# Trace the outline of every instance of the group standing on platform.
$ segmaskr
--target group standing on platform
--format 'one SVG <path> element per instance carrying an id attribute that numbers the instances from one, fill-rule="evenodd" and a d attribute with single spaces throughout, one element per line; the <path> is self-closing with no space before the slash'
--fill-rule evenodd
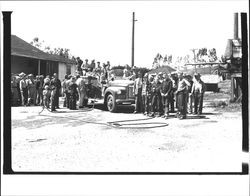
<path id="1" fill-rule="evenodd" d="M 135 81 L 134 82 L 135 108 L 134 113 L 142 113 L 151 117 L 162 117 L 166 119 L 169 118 L 169 114 L 175 112 L 175 107 L 177 110 L 176 116 L 180 119 L 186 119 L 187 113 L 202 114 L 203 102 L 203 97 L 205 90 L 205 86 L 199 73 L 195 73 L 193 77 L 182 73 L 174 74 L 161 73 L 155 74 L 151 74 L 147 73 L 143 75 L 140 71 L 136 73 L 135 69 L 130 70 L 128 65 L 123 71 L 123 78 Z M 12 74 L 11 86 L 12 104 L 14 107 L 19 105 L 26 106 L 35 105 L 45 106 L 53 111 L 59 108 L 59 98 L 61 95 L 64 99 L 63 106 L 73 110 L 77 110 L 77 100 L 79 104 L 79 108 L 83 108 L 87 106 L 88 98 L 89 85 L 84 78 L 86 76 L 92 76 L 97 78 L 102 88 L 110 80 L 114 80 L 115 76 L 113 72 L 110 68 L 110 62 L 104 63 L 101 68 L 100 62 L 95 63 L 95 59 L 90 62 L 86 59 L 82 64 L 77 66 L 76 75 L 65 75 L 63 81 L 59 80 L 57 75 L 55 72 L 52 76 L 48 75 L 44 78 L 44 75 L 37 75 L 35 78 L 33 74 L 26 75 L 24 72 L 16 75 Z"/>

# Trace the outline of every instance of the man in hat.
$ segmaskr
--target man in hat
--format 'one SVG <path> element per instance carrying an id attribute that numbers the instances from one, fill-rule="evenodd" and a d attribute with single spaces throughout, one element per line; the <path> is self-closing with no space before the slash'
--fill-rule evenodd
<path id="1" fill-rule="evenodd" d="M 19 105 L 21 100 L 20 99 L 18 88 L 20 87 L 18 87 L 18 83 L 17 76 L 14 74 L 12 74 L 11 77 L 11 87 L 12 97 L 11 95 L 12 106 L 17 106 Z"/>
<path id="2" fill-rule="evenodd" d="M 190 84 L 190 86 L 188 88 L 187 103 L 187 110 L 189 114 L 192 114 L 193 112 L 193 96 L 191 92 L 193 84 L 193 80 L 191 75 L 186 75 L 186 77 L 185 77 L 188 81 Z"/>
<path id="3" fill-rule="evenodd" d="M 205 90 L 205 85 L 203 81 L 202 82 L 201 77 L 199 73 L 195 73 L 194 78 L 194 82 L 192 88 L 191 93 L 194 97 L 194 114 L 198 114 L 198 115 L 202 114 L 203 102 L 203 98 Z"/>
<path id="4" fill-rule="evenodd" d="M 76 81 L 77 87 L 78 85 L 77 91 L 78 89 L 79 99 L 79 108 L 84 108 L 82 107 L 87 106 L 85 105 L 86 101 L 84 100 L 88 99 L 87 94 L 87 87 L 83 78 L 82 77 L 78 77 Z"/>
<path id="5" fill-rule="evenodd" d="M 164 79 L 163 77 L 163 73 L 161 72 L 158 73 L 159 81 L 161 83 L 162 83 Z"/>
<path id="6" fill-rule="evenodd" d="M 76 82 L 75 84 L 76 80 L 76 79 L 73 75 L 70 80 L 68 89 L 70 90 L 68 90 L 69 94 L 69 108 L 70 110 L 74 110 L 78 109 L 76 107 L 76 102 L 78 90 L 76 89 L 78 88 Z"/>
<path id="7" fill-rule="evenodd" d="M 61 94 L 62 94 L 64 98 L 63 107 L 66 107 L 67 103 L 66 105 L 67 101 L 66 90 L 66 83 L 68 79 L 68 75 L 66 74 L 61 84 L 62 88 L 62 90 Z"/>
<path id="8" fill-rule="evenodd" d="M 160 91 L 161 93 L 162 101 L 164 110 L 164 114 L 163 117 L 168 118 L 169 116 L 169 110 L 171 95 L 172 86 L 172 82 L 167 74 L 166 73 L 163 75 L 163 79 Z"/>
<path id="9" fill-rule="evenodd" d="M 22 73 L 19 74 L 19 76 L 21 79 L 19 84 L 20 88 L 21 97 L 22 101 L 22 105 L 25 106 L 27 105 L 28 99 L 28 90 L 27 86 L 28 86 L 26 82 L 26 74 L 22 72 Z"/>
<path id="10" fill-rule="evenodd" d="M 107 70 L 111 70 L 110 69 L 111 66 L 109 61 L 107 61 L 107 66 L 106 64 Z"/>
<path id="11" fill-rule="evenodd" d="M 181 72 L 179 72 L 178 75 L 178 87 L 176 92 L 174 93 L 177 95 L 178 109 L 177 117 L 180 119 L 184 119 L 186 118 L 187 110 L 187 100 L 186 96 L 188 96 L 188 88 L 190 85 L 190 83 L 183 77 L 183 73 Z"/>
<path id="12" fill-rule="evenodd" d="M 53 93 L 51 95 L 52 100 L 51 101 L 52 104 L 50 104 L 54 106 L 52 108 L 54 111 L 54 107 L 58 109 L 59 109 L 59 99 L 61 88 L 61 82 L 58 78 L 57 74 L 55 73 L 54 72 L 52 80 L 50 82 L 51 89 L 53 89 Z"/>
<path id="13" fill-rule="evenodd" d="M 152 108 L 152 113 L 149 115 L 152 117 L 157 116 L 159 117 L 161 112 L 160 108 L 161 104 L 160 105 L 161 101 L 161 95 L 160 91 L 161 87 L 161 84 L 159 80 L 159 76 L 157 75 L 156 74 L 154 81 L 152 85 L 152 100 L 151 104 L 152 106 L 151 110 Z"/>
<path id="14" fill-rule="evenodd" d="M 175 97 L 175 93 L 177 89 L 178 79 L 176 75 L 177 74 L 172 74 L 171 73 L 170 78 L 172 82 L 172 89 L 170 93 L 170 112 L 172 112 L 172 114 L 175 110 L 175 105 L 174 107 L 175 103 L 174 105 L 176 99 Z"/>
<path id="15" fill-rule="evenodd" d="M 91 73 L 95 68 L 96 66 L 95 62 L 95 60 L 94 58 L 91 62 L 91 63 L 88 68 L 88 69 Z"/>
<path id="16" fill-rule="evenodd" d="M 85 59 L 85 63 L 82 63 L 81 68 L 83 70 L 87 70 L 89 67 L 88 59 Z"/>
<path id="17" fill-rule="evenodd" d="M 143 107 L 143 111 L 144 115 L 149 115 L 150 113 L 150 109 L 151 93 L 151 87 L 150 76 L 146 73 L 143 78 L 142 89 L 142 95 Z"/>
<path id="18" fill-rule="evenodd" d="M 138 74 L 138 78 L 135 79 L 134 86 L 135 103 L 135 109 L 134 113 L 138 113 L 142 112 L 143 107 L 142 100 L 142 75 L 140 71 Z"/>
<path id="19" fill-rule="evenodd" d="M 36 82 L 37 96 L 37 104 L 39 105 L 43 105 L 43 88 L 44 76 L 42 75 L 38 76 L 37 76 Z"/>
<path id="20" fill-rule="evenodd" d="M 69 100 L 70 96 L 69 91 L 69 83 L 70 85 L 72 75 L 68 75 L 68 77 L 66 81 L 65 82 L 65 87 L 64 91 L 66 96 L 66 107 L 69 108 Z"/>
<path id="21" fill-rule="evenodd" d="M 135 68 L 132 68 L 132 74 L 133 75 L 129 76 L 129 79 L 134 81 L 136 79 L 136 75 Z"/>
<path id="22" fill-rule="evenodd" d="M 33 74 L 29 74 L 28 76 L 27 83 L 28 87 L 27 85 L 28 89 L 28 104 L 30 105 L 32 104 L 37 105 L 36 102 L 37 95 L 36 84 L 36 80 L 34 80 L 34 78 Z"/>
<path id="23" fill-rule="evenodd" d="M 107 81 L 108 79 L 108 69 L 106 64 L 104 62 L 103 64 L 102 73 L 103 77 L 102 75 L 103 82 L 104 80 Z"/>

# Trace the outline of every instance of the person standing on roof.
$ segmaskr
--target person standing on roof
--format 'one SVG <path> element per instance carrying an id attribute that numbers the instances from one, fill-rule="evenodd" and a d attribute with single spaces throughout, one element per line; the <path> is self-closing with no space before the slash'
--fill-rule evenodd
<path id="1" fill-rule="evenodd" d="M 90 72 L 94 72 L 92 71 L 94 70 L 96 66 L 95 61 L 95 60 L 94 58 L 91 62 L 91 63 L 88 68 L 89 73 Z"/>
<path id="2" fill-rule="evenodd" d="M 85 63 L 82 63 L 81 67 L 82 71 L 87 70 L 88 70 L 89 66 L 88 59 L 85 59 Z"/>

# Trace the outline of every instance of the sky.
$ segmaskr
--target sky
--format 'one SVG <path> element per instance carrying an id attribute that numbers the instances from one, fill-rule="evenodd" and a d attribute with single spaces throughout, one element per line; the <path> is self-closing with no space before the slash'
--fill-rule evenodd
<path id="1" fill-rule="evenodd" d="M 227 39 L 233 38 L 233 12 L 248 12 L 248 1 L 241 0 L 241 1 L 147 1 L 121 1 L 117 2 L 111 1 L 63 1 L 45 2 L 41 1 L 35 2 L 8 2 L 0 1 L 1 11 L 13 11 L 11 16 L 12 22 L 12 34 L 16 35 L 26 41 L 30 43 L 35 36 L 46 42 L 44 43 L 52 48 L 59 47 L 70 49 L 70 53 L 83 59 L 94 59 L 101 62 L 111 61 L 111 65 L 120 65 L 131 64 L 132 22 L 132 13 L 135 12 L 136 21 L 135 24 L 135 66 L 142 67 L 151 67 L 153 60 L 157 53 L 166 54 L 172 54 L 175 56 L 190 54 L 192 48 L 216 48 L 218 56 L 224 55 Z"/>

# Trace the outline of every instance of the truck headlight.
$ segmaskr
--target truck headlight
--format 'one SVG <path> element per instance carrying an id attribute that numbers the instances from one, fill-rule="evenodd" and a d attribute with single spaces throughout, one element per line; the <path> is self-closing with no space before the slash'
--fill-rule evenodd
<path id="1" fill-rule="evenodd" d="M 121 94 L 121 90 L 118 90 L 117 93 L 119 96 Z"/>

